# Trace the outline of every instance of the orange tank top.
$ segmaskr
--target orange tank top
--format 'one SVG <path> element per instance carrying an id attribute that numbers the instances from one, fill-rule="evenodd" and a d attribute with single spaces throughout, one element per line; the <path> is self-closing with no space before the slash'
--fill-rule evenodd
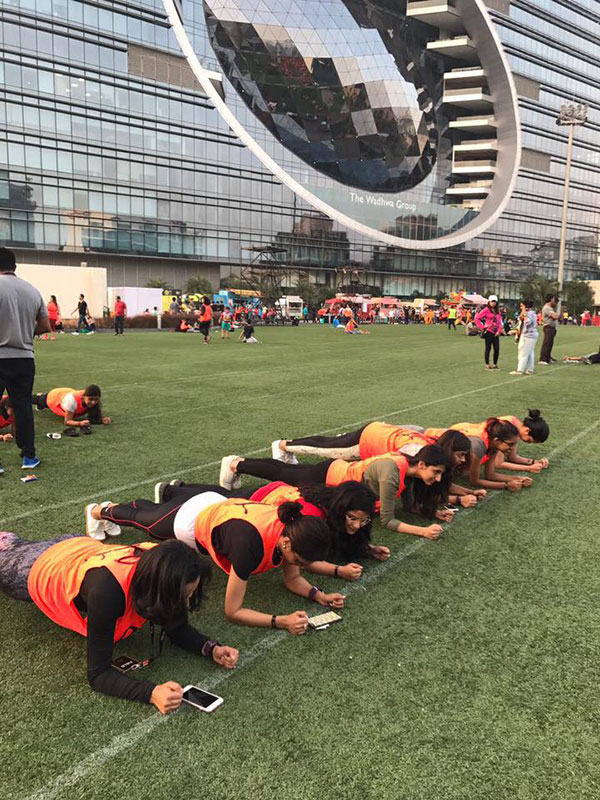
<path id="1" fill-rule="evenodd" d="M 360 459 L 364 459 L 400 450 L 404 445 L 415 442 L 425 445 L 433 443 L 432 439 L 419 432 L 382 422 L 373 422 L 366 426 L 362 431 L 359 442 Z"/>
<path id="2" fill-rule="evenodd" d="M 77 405 L 74 415 L 75 417 L 85 415 L 88 409 L 83 404 L 84 390 L 75 390 L 71 388 L 56 388 L 48 392 L 46 401 L 49 408 L 57 415 L 64 417 L 66 413 L 62 407 L 61 403 L 65 396 L 71 393 L 75 398 Z"/>
<path id="3" fill-rule="evenodd" d="M 258 489 L 251 495 L 250 500 L 275 506 L 277 507 L 286 501 L 299 502 L 302 506 L 302 513 L 311 516 L 315 516 L 324 519 L 326 515 L 323 509 L 311 503 L 304 499 L 298 487 L 291 486 L 283 482 L 278 481 L 270 483 Z"/>
<path id="4" fill-rule="evenodd" d="M 57 624 L 82 635 L 87 636 L 87 620 L 76 607 L 74 603 L 86 574 L 90 569 L 106 567 L 116 579 L 123 590 L 126 600 L 125 612 L 117 621 L 114 634 L 114 642 L 128 637 L 148 621 L 134 610 L 129 588 L 140 557 L 139 549 L 146 550 L 158 545 L 147 542 L 131 546 L 120 546 L 104 543 L 84 537 L 77 537 L 59 542 L 49 548 L 35 560 L 28 577 L 28 591 L 35 605 L 49 618 Z"/>
<path id="5" fill-rule="evenodd" d="M 334 460 L 331 464 L 327 472 L 326 479 L 326 485 L 331 486 L 336 486 L 348 481 L 357 481 L 361 482 L 364 480 L 365 472 L 372 463 L 385 459 L 394 461 L 398 468 L 400 475 L 400 484 L 397 496 L 401 495 L 405 487 L 406 474 L 408 467 L 408 461 L 403 455 L 388 454 L 376 456 L 357 462 L 349 462 L 339 459 Z"/>
<path id="6" fill-rule="evenodd" d="M 242 520 L 251 524 L 258 531 L 263 543 L 263 559 L 259 565 L 252 574 L 259 574 L 270 570 L 280 565 L 273 562 L 274 553 L 285 526 L 279 519 L 276 506 L 259 503 L 241 498 L 233 498 L 212 505 L 202 510 L 195 520 L 194 531 L 196 540 L 209 554 L 215 563 L 229 575 L 231 568 L 231 562 L 223 555 L 217 552 L 213 546 L 212 537 L 213 530 L 220 525 L 233 520 Z"/>

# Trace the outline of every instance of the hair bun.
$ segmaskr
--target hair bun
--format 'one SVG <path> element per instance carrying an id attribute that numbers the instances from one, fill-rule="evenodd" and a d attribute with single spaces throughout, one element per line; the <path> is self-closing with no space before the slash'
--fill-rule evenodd
<path id="1" fill-rule="evenodd" d="M 529 409 L 528 414 L 530 419 L 534 420 L 542 418 L 541 417 L 541 411 L 538 409 Z"/>
<path id="2" fill-rule="evenodd" d="M 278 516 L 281 522 L 286 525 L 299 518 L 302 514 L 303 507 L 300 502 L 292 501 L 287 501 L 278 506 Z"/>

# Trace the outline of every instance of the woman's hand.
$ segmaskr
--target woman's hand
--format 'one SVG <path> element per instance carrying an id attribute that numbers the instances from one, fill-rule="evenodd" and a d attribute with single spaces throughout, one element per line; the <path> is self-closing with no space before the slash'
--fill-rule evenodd
<path id="1" fill-rule="evenodd" d="M 507 489 L 512 492 L 519 492 L 522 488 L 522 478 L 514 478 L 509 480 L 505 484 Z"/>
<path id="2" fill-rule="evenodd" d="M 460 495 L 459 500 L 461 506 L 466 508 L 473 507 L 477 505 L 478 499 L 475 494 L 470 494 L 466 495 Z"/>
<path id="3" fill-rule="evenodd" d="M 359 564 L 355 563 L 351 563 L 341 566 L 339 566 L 337 572 L 338 576 L 348 581 L 353 581 L 358 580 L 361 576 L 363 571 L 363 567 Z"/>
<path id="4" fill-rule="evenodd" d="M 425 538 L 432 539 L 438 539 L 443 529 L 441 525 L 433 524 L 428 526 L 420 529 L 423 533 L 419 534 Z"/>
<path id="5" fill-rule="evenodd" d="M 278 626 L 286 630 L 293 635 L 301 635 L 305 633 L 308 626 L 308 615 L 303 611 L 297 611 L 291 614 L 277 617 Z"/>
<path id="6" fill-rule="evenodd" d="M 454 516 L 454 512 L 450 509 L 438 509 L 435 513 L 435 517 L 441 521 L 449 523 L 453 521 Z"/>
<path id="7" fill-rule="evenodd" d="M 111 417 L 105 416 L 101 418 L 101 421 L 103 425 L 107 425 L 111 424 Z"/>
<path id="8" fill-rule="evenodd" d="M 532 486 L 533 482 L 533 479 L 527 476 L 525 476 L 520 478 L 521 483 L 524 488 L 528 488 Z"/>
<path id="9" fill-rule="evenodd" d="M 372 557 L 379 561 L 385 561 L 390 558 L 391 552 L 388 547 L 384 546 L 371 545 L 369 552 Z"/>
<path id="10" fill-rule="evenodd" d="M 543 469 L 542 465 L 538 462 L 534 461 L 532 464 L 527 466 L 523 468 L 524 470 L 525 471 L 533 473 L 539 473 Z"/>
<path id="11" fill-rule="evenodd" d="M 318 593 L 316 600 L 320 605 L 329 607 L 334 608 L 343 608 L 344 604 L 345 596 L 339 593 Z"/>
<path id="12" fill-rule="evenodd" d="M 535 463 L 537 463 L 541 464 L 542 468 L 545 469 L 549 467 L 549 459 L 547 458 L 540 458 L 542 459 L 537 459 Z"/>
<path id="13" fill-rule="evenodd" d="M 478 498 L 478 499 L 482 499 L 486 497 L 487 495 L 487 490 L 485 489 L 475 489 L 470 492 Z"/>
<path id="14" fill-rule="evenodd" d="M 8 442 L 12 440 L 13 439 L 13 435 L 10 433 L 6 433 L 8 434 L 0 435 L 0 440 L 4 442 Z"/>
<path id="15" fill-rule="evenodd" d="M 237 665 L 239 658 L 239 651 L 236 649 L 228 646 L 216 645 L 213 649 L 212 654 L 212 658 L 215 663 L 228 669 L 234 669 Z"/>
<path id="16" fill-rule="evenodd" d="M 151 697 L 151 703 L 163 714 L 168 714 L 178 709 L 181 704 L 183 695 L 183 689 L 178 683 L 171 681 L 156 686 L 153 691 Z"/>

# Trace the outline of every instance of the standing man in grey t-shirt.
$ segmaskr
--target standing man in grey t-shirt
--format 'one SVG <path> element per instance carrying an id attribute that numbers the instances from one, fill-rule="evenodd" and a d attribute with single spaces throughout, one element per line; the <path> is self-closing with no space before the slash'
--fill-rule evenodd
<path id="1" fill-rule="evenodd" d="M 5 248 L 0 248 L 0 397 L 6 389 L 14 409 L 16 442 L 21 451 L 23 469 L 34 469 L 40 462 L 35 453 L 35 435 L 31 400 L 35 371 L 33 336 L 50 332 L 47 309 L 39 291 L 30 284 L 16 276 L 16 260 L 13 252 Z"/>
<path id="2" fill-rule="evenodd" d="M 542 347 L 540 353 L 540 359 L 538 363 L 541 365 L 548 365 L 554 360 L 551 356 L 554 341 L 558 328 L 559 315 L 558 304 L 558 297 L 553 294 L 546 295 L 545 304 L 542 309 L 542 321 L 544 337 Z"/>

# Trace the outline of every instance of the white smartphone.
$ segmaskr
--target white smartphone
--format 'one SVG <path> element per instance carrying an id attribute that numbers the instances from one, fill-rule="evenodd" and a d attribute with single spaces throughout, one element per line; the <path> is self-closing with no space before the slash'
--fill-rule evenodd
<path id="1" fill-rule="evenodd" d="M 213 694 L 193 685 L 189 685 L 183 688 L 183 702 L 193 706 L 205 712 L 210 713 L 220 706 L 224 701 L 222 697 Z"/>

